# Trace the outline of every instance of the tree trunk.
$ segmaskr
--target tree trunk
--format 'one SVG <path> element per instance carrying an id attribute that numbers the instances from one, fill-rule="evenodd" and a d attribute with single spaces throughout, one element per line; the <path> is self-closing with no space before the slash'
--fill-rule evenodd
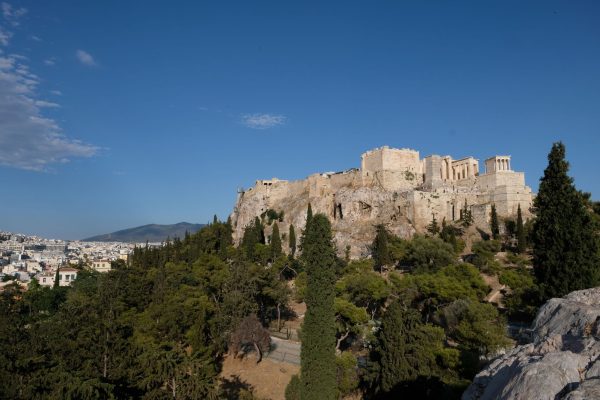
<path id="1" fill-rule="evenodd" d="M 277 331 L 280 332 L 281 328 L 281 303 L 277 303 Z"/>
<path id="2" fill-rule="evenodd" d="M 103 377 L 105 378 L 107 377 L 107 373 L 108 353 L 108 337 L 109 339 L 108 329 L 106 332 L 105 344 L 104 346 L 103 365 Z"/>
<path id="3" fill-rule="evenodd" d="M 259 347 L 256 342 L 253 342 L 254 347 L 257 353 L 257 365 L 262 359 L 262 353 Z"/>
<path id="4" fill-rule="evenodd" d="M 338 339 L 337 340 L 336 348 L 336 352 L 338 355 L 341 351 L 340 350 L 341 343 L 349 336 L 350 331 L 348 329 L 345 334 Z"/>

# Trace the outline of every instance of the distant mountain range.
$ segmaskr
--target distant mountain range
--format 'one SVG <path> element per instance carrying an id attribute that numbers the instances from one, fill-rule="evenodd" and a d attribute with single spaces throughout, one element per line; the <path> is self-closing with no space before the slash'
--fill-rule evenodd
<path id="1" fill-rule="evenodd" d="M 185 232 L 194 233 L 202 228 L 205 224 L 193 224 L 185 222 L 168 225 L 150 224 L 132 228 L 117 231 L 112 233 L 99 235 L 83 239 L 83 241 L 110 242 L 133 242 L 137 243 L 150 242 L 161 242 L 167 239 L 177 237 L 182 238 L 185 236 Z"/>

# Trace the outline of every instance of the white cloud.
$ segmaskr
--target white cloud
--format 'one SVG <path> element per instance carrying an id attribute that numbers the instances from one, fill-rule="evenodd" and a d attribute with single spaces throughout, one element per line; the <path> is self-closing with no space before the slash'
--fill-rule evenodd
<path id="1" fill-rule="evenodd" d="M 62 92 L 58 90 L 51 90 L 50 93 L 57 96 L 62 96 Z"/>
<path id="2" fill-rule="evenodd" d="M 76 51 L 76 56 L 79 61 L 84 65 L 89 66 L 93 66 L 97 65 L 92 55 L 87 52 L 83 50 L 80 49 Z"/>
<path id="3" fill-rule="evenodd" d="M 42 42 L 42 39 L 39 37 L 35 35 L 31 35 L 31 37 L 30 38 L 35 41 L 38 42 Z"/>
<path id="4" fill-rule="evenodd" d="M 59 108 L 60 106 L 59 104 L 52 102 L 41 100 L 36 100 L 35 103 L 35 105 L 41 108 L 45 107 L 48 108 Z"/>
<path id="5" fill-rule="evenodd" d="M 2 14 L 5 20 L 9 22 L 12 26 L 19 26 L 19 21 L 18 21 L 21 17 L 27 13 L 27 9 L 23 8 L 13 8 L 11 4 L 4 2 L 1 3 Z"/>
<path id="6" fill-rule="evenodd" d="M 6 31 L 0 26 L 0 45 L 5 46 L 7 46 L 12 36 L 12 34 L 11 33 Z"/>
<path id="7" fill-rule="evenodd" d="M 36 90 L 40 80 L 37 75 L 33 74 L 25 63 L 26 59 L 17 55 L 6 55 L 0 47 L 0 165 L 29 170 L 46 171 L 54 164 L 60 164 L 65 163 L 76 157 L 91 157 L 99 151 L 98 147 L 67 137 L 55 120 L 45 117 L 42 113 L 42 109 L 50 107 L 60 107 L 55 103 L 39 99 Z M 1 3 L 3 17 L 18 18 L 24 11 L 15 10 L 6 3 Z M 0 45 L 5 46 L 12 35 L 9 31 L 5 44 L 0 35 Z"/>
<path id="8" fill-rule="evenodd" d="M 54 66 L 56 63 L 55 57 L 54 59 L 53 57 L 45 60 L 44 59 L 44 64 L 50 66 Z"/>
<path id="9" fill-rule="evenodd" d="M 254 114 L 246 114 L 242 116 L 242 123 L 246 126 L 250 128 L 257 129 L 266 129 L 282 125 L 286 122 L 286 117 L 282 115 L 270 114 L 263 114 L 258 113 Z"/>

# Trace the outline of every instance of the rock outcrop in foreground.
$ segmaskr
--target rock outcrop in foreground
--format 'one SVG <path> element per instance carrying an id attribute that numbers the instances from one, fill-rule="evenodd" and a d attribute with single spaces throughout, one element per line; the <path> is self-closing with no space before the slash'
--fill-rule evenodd
<path id="1" fill-rule="evenodd" d="M 462 396 L 463 400 L 520 399 L 582 400 L 587 399 L 600 399 L 600 288 L 596 288 L 573 292 L 563 298 L 550 299 L 539 311 L 533 324 L 533 343 L 519 346 L 495 360 L 475 377 L 474 381 Z"/>

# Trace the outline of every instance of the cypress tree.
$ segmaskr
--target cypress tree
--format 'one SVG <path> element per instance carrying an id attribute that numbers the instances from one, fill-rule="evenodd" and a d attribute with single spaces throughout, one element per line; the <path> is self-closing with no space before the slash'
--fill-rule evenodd
<path id="1" fill-rule="evenodd" d="M 306 267 L 307 283 L 305 298 L 307 309 L 302 329 L 301 366 L 301 380 L 300 399 L 305 400 L 333 400 L 337 397 L 335 352 L 336 340 L 334 301 L 335 267 L 336 259 L 332 236 L 330 223 L 325 215 L 317 214 L 312 219 L 305 233 L 304 247 L 302 256 Z"/>
<path id="2" fill-rule="evenodd" d="M 380 224 L 376 226 L 376 233 L 375 237 L 371 246 L 371 252 L 373 260 L 374 260 L 375 266 L 379 268 L 382 273 L 383 267 L 392 263 L 392 258 L 388 246 L 388 233 L 384 225 Z"/>
<path id="3" fill-rule="evenodd" d="M 526 249 L 526 237 L 524 228 L 521 208 L 519 203 L 517 213 L 516 231 L 517 241 L 517 253 L 524 253 Z"/>
<path id="4" fill-rule="evenodd" d="M 254 224 L 254 228 L 260 244 L 266 244 L 266 240 L 264 232 L 264 228 L 262 223 L 260 219 L 257 217 L 255 217 Z"/>
<path id="5" fill-rule="evenodd" d="M 60 277 L 59 272 L 60 268 L 58 267 L 57 267 L 53 284 L 53 288 L 58 288 L 60 285 L 60 280 L 59 282 Z"/>
<path id="6" fill-rule="evenodd" d="M 543 297 L 547 298 L 563 296 L 572 291 L 592 287 L 598 283 L 600 264 L 598 260 L 598 239 L 594 231 L 594 223 L 583 196 L 575 187 L 572 178 L 567 175 L 569 166 L 565 158 L 565 146 L 559 142 L 554 143 L 548 157 L 549 162 L 540 181 L 539 191 L 534 203 L 537 213 L 532 232 L 533 256 L 534 271 L 541 285 Z"/>
<path id="7" fill-rule="evenodd" d="M 295 229 L 293 225 L 294 224 L 290 224 L 289 231 L 289 246 L 292 257 L 296 256 L 295 255 L 296 249 L 296 238 Z"/>
<path id="8" fill-rule="evenodd" d="M 254 257 L 255 245 L 260 242 L 260 236 L 262 232 L 262 228 L 258 219 L 255 219 L 254 222 L 246 226 L 242 239 L 241 246 L 244 250 L 247 259 L 252 260 Z M 256 225 L 258 220 L 259 226 Z"/>
<path id="9" fill-rule="evenodd" d="M 274 223 L 274 224 L 272 233 L 270 247 L 271 245 L 271 254 L 272 260 L 274 260 L 278 258 L 282 253 L 282 245 L 280 236 L 279 229 L 277 222 Z"/>
<path id="10" fill-rule="evenodd" d="M 490 225 L 492 236 L 494 240 L 498 239 L 500 234 L 498 218 L 496 210 L 495 204 L 492 204 L 491 209 L 491 216 Z"/>
<path id="11" fill-rule="evenodd" d="M 306 225 L 305 230 L 307 230 L 310 223 L 312 221 L 313 215 L 311 203 L 309 202 L 308 204 L 306 221 Z"/>
<path id="12" fill-rule="evenodd" d="M 303 230 L 300 242 L 300 248 L 302 252 L 304 252 L 308 243 L 306 243 L 306 235 L 309 229 L 310 223 L 312 222 L 313 216 L 312 209 L 310 201 L 308 204 L 306 222 L 304 230 Z"/>

